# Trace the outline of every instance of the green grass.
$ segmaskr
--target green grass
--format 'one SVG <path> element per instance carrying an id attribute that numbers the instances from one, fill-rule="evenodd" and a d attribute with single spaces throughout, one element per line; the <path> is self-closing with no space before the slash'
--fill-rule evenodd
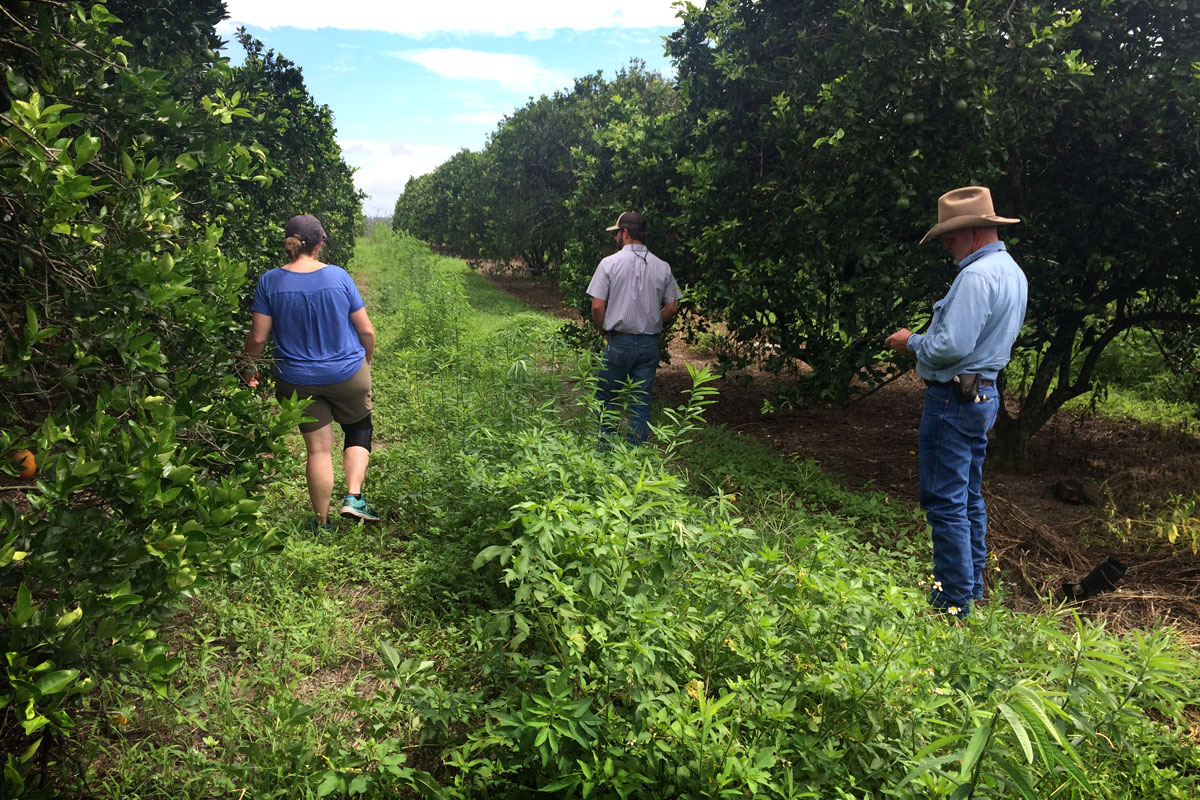
<path id="1" fill-rule="evenodd" d="M 586 387 L 594 363 L 563 346 L 554 320 L 526 311 L 472 278 L 465 267 L 381 228 L 360 244 L 355 265 L 370 282 L 369 307 L 380 337 L 375 366 L 376 436 L 385 443 L 373 456 L 366 489 L 386 520 L 374 529 L 340 523 L 329 537 L 307 534 L 302 469 L 273 490 L 262 512 L 280 529 L 282 548 L 233 579 L 205 586 L 160 633 L 186 660 L 170 687 L 139 686 L 116 674 L 90 697 L 74 748 L 76 764 L 59 769 L 59 789 L 105 797 L 488 797 L 565 796 L 571 787 L 602 797 L 947 797 L 975 784 L 978 796 L 1091 797 L 1100 785 L 1115 798 L 1188 796 L 1200 787 L 1196 748 L 1184 738 L 1183 710 L 1197 707 L 1195 656 L 1174 646 L 1167 631 L 1117 638 L 1066 611 L 1041 617 L 1016 614 L 993 601 L 962 628 L 928 612 L 924 600 L 930 547 L 920 518 L 881 494 L 849 492 L 809 461 L 788 461 L 744 438 L 698 424 L 705 375 L 689 406 L 658 410 L 659 447 L 598 449 Z"/>
<path id="2" fill-rule="evenodd" d="M 1090 413 L 1107 419 L 1130 420 L 1172 428 L 1179 428 L 1195 431 L 1200 423 L 1200 405 L 1182 400 L 1167 400 L 1160 397 L 1148 397 L 1144 390 L 1111 385 L 1098 396 L 1080 396 L 1065 403 L 1064 410 L 1076 413 Z"/>

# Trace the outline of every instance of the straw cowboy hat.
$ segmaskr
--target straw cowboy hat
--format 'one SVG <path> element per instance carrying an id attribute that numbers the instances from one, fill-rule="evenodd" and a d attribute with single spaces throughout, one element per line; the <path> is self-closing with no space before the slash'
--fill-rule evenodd
<path id="1" fill-rule="evenodd" d="M 991 195 L 988 188 L 979 186 L 969 186 L 952 190 L 942 195 L 938 201 L 938 223 L 929 230 L 921 240 L 921 244 L 956 230 L 978 227 L 992 227 L 1017 223 L 1020 219 L 1000 217 L 995 214 Z"/>

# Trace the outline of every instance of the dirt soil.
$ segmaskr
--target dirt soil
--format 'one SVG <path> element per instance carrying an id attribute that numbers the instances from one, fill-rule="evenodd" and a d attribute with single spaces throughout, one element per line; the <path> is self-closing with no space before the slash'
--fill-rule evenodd
<path id="1" fill-rule="evenodd" d="M 1134 421 L 1060 413 L 1032 441 L 1029 463 L 1016 470 L 987 464 L 983 486 L 989 509 L 989 549 L 1000 558 L 1003 579 L 1010 585 L 1009 604 L 1027 611 L 1063 603 L 1063 582 L 1077 582 L 1110 555 L 1130 568 L 1114 589 L 1077 603 L 1079 613 L 1103 619 L 1112 628 L 1171 626 L 1189 645 L 1200 648 L 1200 558 L 1187 547 L 1147 542 L 1125 543 L 1116 533 L 1128 519 L 1149 521 L 1163 511 L 1171 494 L 1194 496 L 1200 483 L 1200 426 L 1173 430 Z M 786 455 L 817 461 L 828 472 L 841 476 L 848 488 L 878 490 L 915 507 L 918 502 L 917 435 L 924 385 L 912 372 L 863 398 L 837 407 L 812 407 L 762 415 L 763 399 L 772 399 L 780 378 L 751 369 L 718 380 L 719 400 L 706 413 L 707 420 L 756 438 Z M 497 287 L 533 308 L 566 320 L 580 321 L 578 311 L 563 305 L 560 291 L 551 281 L 505 272 L 482 270 Z M 671 361 L 660 367 L 654 390 L 656 399 L 675 405 L 690 386 L 686 365 L 715 364 L 676 338 L 670 346 Z"/>

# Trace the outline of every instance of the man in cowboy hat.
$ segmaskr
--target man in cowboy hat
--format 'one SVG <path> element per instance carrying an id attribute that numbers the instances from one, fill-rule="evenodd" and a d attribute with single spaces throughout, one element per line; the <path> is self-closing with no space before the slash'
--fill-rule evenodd
<path id="1" fill-rule="evenodd" d="M 986 546 L 986 510 L 981 491 L 982 469 L 987 443 L 986 435 L 996 419 L 999 403 L 994 381 L 1010 359 L 1012 347 L 1023 323 L 1027 299 L 1027 279 L 997 236 L 997 227 L 1020 221 L 995 215 L 989 189 L 975 186 L 952 190 L 938 198 L 938 222 L 920 242 L 938 239 L 960 268 L 946 296 L 933 305 L 933 316 L 926 334 L 917 334 L 904 327 L 887 338 L 885 344 L 900 353 L 916 355 L 916 372 L 927 384 L 919 430 L 920 500 L 933 534 L 934 574 L 931 604 L 963 619 L 969 614 L 973 602 L 982 599 Z"/>
<path id="2" fill-rule="evenodd" d="M 615 398 L 622 384 L 630 381 L 634 386 L 630 403 L 630 443 L 641 444 L 648 439 L 651 392 L 659 360 L 658 336 L 664 325 L 674 317 L 681 294 L 668 264 L 651 253 L 645 245 L 646 219 L 641 213 L 630 211 L 619 214 L 615 224 L 605 230 L 612 232 L 619 251 L 603 259 L 596 269 L 587 290 L 591 298 L 592 320 L 607 343 L 598 379 L 597 395 L 602 404 L 601 431 L 605 436 L 614 432 Z"/>

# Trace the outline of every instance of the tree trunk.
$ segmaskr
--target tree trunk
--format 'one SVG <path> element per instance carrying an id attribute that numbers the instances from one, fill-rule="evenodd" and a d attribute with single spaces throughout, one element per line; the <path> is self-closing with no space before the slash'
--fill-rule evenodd
<path id="1" fill-rule="evenodd" d="M 1070 365 L 1074 347 L 1074 330 L 1064 326 L 1039 363 L 1025 396 L 1021 401 L 1019 414 L 1011 417 L 1004 405 L 1005 387 L 1004 373 L 998 383 L 1001 395 L 1001 403 L 994 430 L 995 440 L 991 455 L 994 460 L 1016 467 L 1029 467 L 1028 445 L 1033 436 L 1068 400 L 1082 392 L 1078 387 L 1084 383 L 1079 379 L 1073 385 L 1070 380 Z M 1058 382 L 1050 389 L 1057 376 Z"/>

